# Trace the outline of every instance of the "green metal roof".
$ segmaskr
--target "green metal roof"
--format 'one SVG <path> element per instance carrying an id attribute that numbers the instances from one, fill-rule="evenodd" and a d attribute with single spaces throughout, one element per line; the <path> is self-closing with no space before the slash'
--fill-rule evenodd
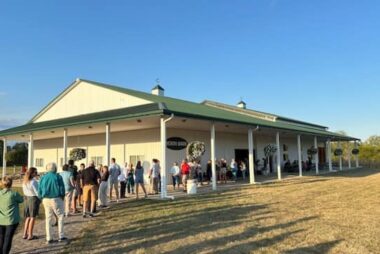
<path id="1" fill-rule="evenodd" d="M 84 81 L 91 84 L 116 91 L 147 100 L 152 102 L 152 104 L 128 108 L 107 111 L 48 121 L 35 123 L 30 122 L 25 125 L 6 130 L 0 131 L 0 136 L 22 133 L 45 129 L 69 126 L 99 122 L 109 121 L 117 119 L 124 119 L 146 115 L 174 114 L 178 116 L 217 121 L 241 124 L 252 126 L 257 126 L 292 131 L 343 140 L 359 140 L 359 139 L 324 130 L 311 125 L 294 124 L 290 122 L 282 121 L 273 122 L 238 113 L 209 106 L 199 103 L 192 102 L 164 96 L 160 96 L 107 84 L 97 82 L 88 80 L 81 79 L 76 82 Z M 75 85 L 75 81 L 70 87 L 66 89 L 38 114 L 49 108 L 49 105 L 54 103 L 61 95 L 70 90 L 71 86 Z"/>

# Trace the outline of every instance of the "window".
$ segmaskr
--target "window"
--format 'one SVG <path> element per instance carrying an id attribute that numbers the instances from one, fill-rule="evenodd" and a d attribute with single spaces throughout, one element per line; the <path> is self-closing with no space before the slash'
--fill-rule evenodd
<path id="1" fill-rule="evenodd" d="M 283 145 L 283 161 L 288 161 L 289 160 L 288 151 L 288 146 L 284 144 Z"/>
<path id="2" fill-rule="evenodd" d="M 131 163 L 135 166 L 137 163 L 137 161 L 141 161 L 142 164 L 144 160 L 144 155 L 131 155 L 129 159 L 129 163 Z"/>
<path id="3" fill-rule="evenodd" d="M 96 166 L 102 164 L 103 164 L 103 157 L 101 156 L 95 156 L 91 157 L 91 160 L 94 161 L 95 165 Z"/>
<path id="4" fill-rule="evenodd" d="M 44 159 L 40 158 L 36 158 L 35 162 L 35 166 L 38 167 L 44 167 Z"/>

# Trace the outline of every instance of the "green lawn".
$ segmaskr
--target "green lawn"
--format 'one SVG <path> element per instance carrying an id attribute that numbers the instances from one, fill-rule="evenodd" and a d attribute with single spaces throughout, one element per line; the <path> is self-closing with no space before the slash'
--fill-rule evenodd
<path id="1" fill-rule="evenodd" d="M 80 239 L 73 240 L 64 253 L 233 253 L 380 253 L 380 170 L 360 169 L 322 176 L 298 178 L 280 183 L 241 187 L 225 191 L 168 201 L 139 200 L 117 205 L 106 211 L 102 215 L 87 223 Z"/>

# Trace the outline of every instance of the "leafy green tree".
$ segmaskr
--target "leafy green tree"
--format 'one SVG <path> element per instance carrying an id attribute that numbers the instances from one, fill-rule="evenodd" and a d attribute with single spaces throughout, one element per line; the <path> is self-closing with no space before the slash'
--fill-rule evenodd
<path id="1" fill-rule="evenodd" d="M 28 152 L 28 148 L 27 143 L 16 143 L 6 154 L 6 161 L 13 165 L 23 165 L 27 164 Z"/>

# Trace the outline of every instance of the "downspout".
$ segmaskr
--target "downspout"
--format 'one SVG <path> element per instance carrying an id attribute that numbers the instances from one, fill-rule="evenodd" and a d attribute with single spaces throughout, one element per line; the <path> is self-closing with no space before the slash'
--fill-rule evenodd
<path id="1" fill-rule="evenodd" d="M 166 167 L 166 123 L 170 121 L 174 118 L 174 114 L 172 113 L 170 117 L 167 119 L 163 120 L 163 121 L 165 128 L 165 140 L 162 140 L 165 142 L 162 146 L 164 150 L 165 148 L 165 162 L 164 160 L 165 166 L 165 179 L 167 176 L 166 175 L 167 170 Z M 163 197 L 161 198 L 165 199 L 169 199 L 174 200 L 174 196 L 169 196 L 167 195 L 167 191 L 165 191 L 165 193 Z M 164 182 L 164 184 L 166 184 L 166 178 Z"/>

